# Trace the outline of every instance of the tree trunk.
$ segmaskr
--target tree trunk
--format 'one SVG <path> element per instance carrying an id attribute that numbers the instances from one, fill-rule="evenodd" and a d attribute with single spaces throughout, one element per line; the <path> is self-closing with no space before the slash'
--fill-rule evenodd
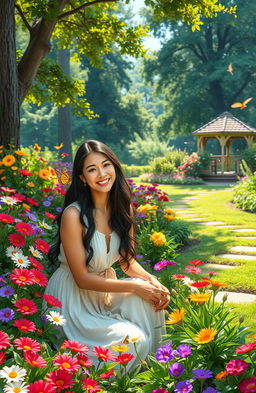
<path id="1" fill-rule="evenodd" d="M 20 107 L 19 96 L 18 79 L 16 63 L 15 23 L 14 17 L 15 7 L 15 0 L 1 0 L 0 13 L 0 46 L 1 50 L 0 73 L 0 145 L 3 145 L 8 148 L 10 143 L 16 147 L 19 147 L 19 105 Z"/>
<path id="2" fill-rule="evenodd" d="M 71 120 L 72 118 L 71 113 L 71 109 L 69 103 L 64 107 L 58 108 L 58 140 L 59 144 L 63 142 L 63 152 L 68 153 L 68 156 L 63 161 L 72 161 L 72 131 Z M 67 49 L 62 49 L 58 51 L 58 59 L 59 63 L 63 70 L 64 74 L 70 75 L 70 51 Z"/>

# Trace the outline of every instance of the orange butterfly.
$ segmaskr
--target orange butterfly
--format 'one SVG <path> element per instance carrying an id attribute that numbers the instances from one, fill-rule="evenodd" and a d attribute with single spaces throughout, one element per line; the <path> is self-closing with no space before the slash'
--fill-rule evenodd
<path id="1" fill-rule="evenodd" d="M 54 146 L 54 148 L 58 150 L 59 149 L 60 149 L 64 146 L 62 142 L 60 145 Z"/>
<path id="2" fill-rule="evenodd" d="M 231 73 L 233 76 L 233 70 L 232 63 L 230 63 L 227 69 L 227 71 Z"/>
<path id="3" fill-rule="evenodd" d="M 244 109 L 247 105 L 253 98 L 254 97 L 251 97 L 242 102 L 236 102 L 231 105 L 232 108 L 237 108 Z"/>
<path id="4" fill-rule="evenodd" d="M 71 177 L 68 171 L 65 167 L 62 167 L 61 171 L 57 169 L 54 169 L 55 175 L 57 176 L 59 184 L 65 185 L 69 183 L 71 181 Z"/>

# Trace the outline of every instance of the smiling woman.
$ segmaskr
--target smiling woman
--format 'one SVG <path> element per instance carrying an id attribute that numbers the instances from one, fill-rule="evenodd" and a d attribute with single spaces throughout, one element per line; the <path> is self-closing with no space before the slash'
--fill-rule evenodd
<path id="1" fill-rule="evenodd" d="M 91 348 L 97 346 L 103 347 L 110 352 L 109 347 L 122 345 L 129 334 L 129 339 L 139 338 L 136 348 L 141 359 L 145 359 L 147 355 L 158 347 L 161 337 L 165 333 L 164 324 L 164 308 L 170 303 L 169 291 L 157 279 L 142 268 L 135 259 L 134 223 L 130 189 L 122 171 L 120 163 L 114 153 L 101 142 L 91 140 L 82 144 L 77 151 L 73 167 L 72 182 L 65 196 L 64 207 L 58 218 L 58 240 L 49 253 L 50 260 L 54 262 L 59 261 L 60 265 L 48 282 L 46 293 L 58 298 L 62 304 L 61 312 L 66 320 L 64 325 L 58 325 L 64 335 L 70 340 L 77 341 Z M 117 260 L 129 278 L 118 280 L 112 266 Z M 133 368 L 138 364 L 138 357 L 132 344 L 128 369 Z"/>

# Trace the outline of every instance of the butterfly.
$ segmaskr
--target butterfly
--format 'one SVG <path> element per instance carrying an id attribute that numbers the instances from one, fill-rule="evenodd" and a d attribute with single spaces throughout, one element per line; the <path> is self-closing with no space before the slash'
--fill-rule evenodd
<path id="1" fill-rule="evenodd" d="M 69 183 L 71 181 L 71 177 L 68 171 L 65 167 L 62 167 L 61 171 L 57 169 L 54 169 L 55 175 L 57 176 L 59 184 L 65 185 Z"/>
<path id="2" fill-rule="evenodd" d="M 232 63 L 230 63 L 227 69 L 227 71 L 231 73 L 233 76 L 233 70 Z"/>
<path id="3" fill-rule="evenodd" d="M 56 146 L 53 147 L 58 150 L 59 149 L 60 149 L 64 146 L 62 142 L 60 145 Z"/>
<path id="4" fill-rule="evenodd" d="M 244 109 L 247 105 L 253 98 L 254 97 L 251 97 L 242 102 L 236 102 L 231 105 L 232 108 L 237 108 Z"/>

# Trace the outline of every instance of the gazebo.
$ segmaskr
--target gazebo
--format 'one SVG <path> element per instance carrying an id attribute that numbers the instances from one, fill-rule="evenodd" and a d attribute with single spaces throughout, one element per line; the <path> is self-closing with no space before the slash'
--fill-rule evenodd
<path id="1" fill-rule="evenodd" d="M 211 162 L 209 170 L 207 172 L 211 175 L 217 175 L 218 171 L 218 164 L 220 164 L 221 171 L 220 175 L 229 174 L 240 174 L 240 165 L 241 159 L 239 155 L 230 155 L 230 148 L 232 141 L 239 138 L 244 138 L 249 148 L 256 139 L 256 130 L 233 116 L 230 112 L 223 112 L 220 116 L 201 127 L 192 133 L 197 136 L 197 150 L 198 154 L 202 153 L 206 151 L 206 144 L 208 140 L 213 138 L 219 141 L 221 149 L 221 155 L 211 155 Z"/>

